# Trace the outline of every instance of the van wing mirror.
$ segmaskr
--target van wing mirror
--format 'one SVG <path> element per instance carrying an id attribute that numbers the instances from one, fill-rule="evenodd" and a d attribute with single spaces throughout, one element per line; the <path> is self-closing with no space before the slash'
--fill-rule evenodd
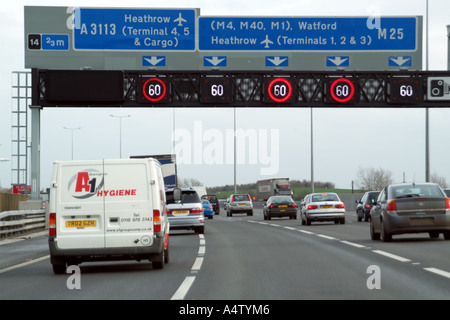
<path id="1" fill-rule="evenodd" d="M 180 202 L 181 202 L 181 196 L 182 192 L 180 188 L 175 188 L 173 191 L 173 198 L 175 203 Z"/>

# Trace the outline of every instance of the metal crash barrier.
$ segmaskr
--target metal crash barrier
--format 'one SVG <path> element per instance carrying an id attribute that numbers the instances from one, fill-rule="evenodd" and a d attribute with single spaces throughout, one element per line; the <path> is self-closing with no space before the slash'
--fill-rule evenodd
<path id="1" fill-rule="evenodd" d="M 31 231 L 44 230 L 46 218 L 45 217 L 45 209 L 39 210 L 32 210 L 10 211 L 0 212 L 0 239 L 8 237 L 19 234 L 28 233 Z"/>

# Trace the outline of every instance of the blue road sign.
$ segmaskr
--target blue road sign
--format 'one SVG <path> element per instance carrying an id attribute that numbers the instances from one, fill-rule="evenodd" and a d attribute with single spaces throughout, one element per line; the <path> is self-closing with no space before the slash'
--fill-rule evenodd
<path id="1" fill-rule="evenodd" d="M 195 43 L 196 25 L 196 9 L 190 9 L 126 9 L 104 8 L 80 8 L 75 10 L 74 19 L 74 50 L 131 50 L 154 51 L 192 51 L 196 49 Z"/>
<path id="2" fill-rule="evenodd" d="M 42 50 L 48 50 L 65 51 L 69 50 L 69 37 L 68 35 L 58 34 L 43 34 L 42 37 Z"/>
<path id="3" fill-rule="evenodd" d="M 372 23 L 371 18 L 363 17 L 347 17 L 343 18 L 335 17 L 312 18 L 300 17 L 199 17 L 199 51 L 276 51 L 280 50 L 293 51 L 414 51 L 418 50 L 417 37 L 417 29 L 418 23 L 416 17 L 381 17 L 376 27 Z"/>

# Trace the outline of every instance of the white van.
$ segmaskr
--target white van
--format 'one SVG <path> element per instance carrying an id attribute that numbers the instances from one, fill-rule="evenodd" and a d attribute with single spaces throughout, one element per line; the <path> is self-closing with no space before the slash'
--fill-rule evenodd
<path id="1" fill-rule="evenodd" d="M 154 159 L 141 159 L 72 161 L 54 163 L 50 194 L 49 221 L 49 246 L 52 266 L 55 273 L 65 273 L 67 265 L 75 265 L 85 261 L 128 260 L 136 260 L 149 259 L 154 269 L 162 269 L 169 260 L 169 223 L 167 218 L 165 188 L 160 163 Z"/>

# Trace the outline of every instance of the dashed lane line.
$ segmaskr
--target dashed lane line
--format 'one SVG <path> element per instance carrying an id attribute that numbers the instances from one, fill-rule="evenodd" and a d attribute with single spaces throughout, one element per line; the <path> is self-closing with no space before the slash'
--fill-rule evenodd
<path id="1" fill-rule="evenodd" d="M 203 234 L 199 234 L 199 248 L 197 256 L 192 267 L 190 271 L 192 275 L 187 276 L 171 298 L 170 300 L 183 300 L 193 284 L 196 278 L 195 274 L 199 272 L 203 263 L 204 255 L 206 251 L 206 240 Z"/>

